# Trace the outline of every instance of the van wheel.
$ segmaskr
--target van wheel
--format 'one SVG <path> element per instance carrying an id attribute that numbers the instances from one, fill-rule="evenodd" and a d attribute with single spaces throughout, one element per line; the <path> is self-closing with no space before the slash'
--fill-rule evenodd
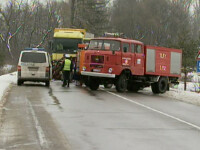
<path id="1" fill-rule="evenodd" d="M 89 82 L 89 88 L 94 91 L 98 89 L 99 87 L 99 82 L 94 79 L 90 79 Z"/>
<path id="2" fill-rule="evenodd" d="M 116 83 L 116 90 L 119 92 L 125 92 L 127 89 L 127 78 L 125 74 L 121 74 L 123 75 L 120 75 Z"/>
<path id="3" fill-rule="evenodd" d="M 49 87 L 50 85 L 50 81 L 46 81 L 45 84 L 46 87 Z"/>
<path id="4" fill-rule="evenodd" d="M 105 88 L 109 89 L 112 88 L 113 84 L 111 84 L 105 83 L 104 85 L 104 89 Z"/>
<path id="5" fill-rule="evenodd" d="M 17 80 L 17 85 L 20 86 L 23 84 L 23 81 L 19 80 Z"/>

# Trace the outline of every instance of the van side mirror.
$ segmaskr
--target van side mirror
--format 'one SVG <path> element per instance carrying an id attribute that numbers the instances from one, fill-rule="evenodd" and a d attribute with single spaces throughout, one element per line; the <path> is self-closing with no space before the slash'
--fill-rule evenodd
<path id="1" fill-rule="evenodd" d="M 48 45 L 49 43 L 48 47 L 49 46 L 50 51 L 51 50 L 53 49 L 53 41 L 49 41 Z"/>

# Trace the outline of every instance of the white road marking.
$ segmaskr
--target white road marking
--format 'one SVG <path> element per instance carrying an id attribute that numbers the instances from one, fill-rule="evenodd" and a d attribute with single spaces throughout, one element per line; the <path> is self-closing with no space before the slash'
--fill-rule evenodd
<path id="1" fill-rule="evenodd" d="M 35 124 L 35 126 L 38 136 L 40 144 L 43 148 L 48 148 L 48 146 L 49 148 L 48 143 L 45 136 L 44 132 L 39 124 L 39 122 L 36 115 L 32 105 L 30 101 L 28 99 L 27 102 L 30 108 L 31 114 L 33 116 L 33 120 Z"/>
<path id="2" fill-rule="evenodd" d="M 22 144 L 18 144 L 11 146 L 7 147 L 10 148 L 15 148 L 19 147 L 24 146 L 37 145 L 37 143 L 35 142 L 33 143 L 28 143 Z M 0 148 L 0 150 L 1 150 L 1 149 Z"/>
<path id="3" fill-rule="evenodd" d="M 147 106 L 143 104 L 130 99 L 124 97 L 119 95 L 112 92 L 106 91 L 108 93 L 120 98 L 132 103 L 136 104 L 137 105 L 152 111 L 163 115 L 175 120 L 190 126 L 198 130 L 200 130 L 200 126 L 196 125 L 192 123 L 190 123 L 174 116 L 168 114 L 164 112 L 162 112 L 151 107 Z"/>

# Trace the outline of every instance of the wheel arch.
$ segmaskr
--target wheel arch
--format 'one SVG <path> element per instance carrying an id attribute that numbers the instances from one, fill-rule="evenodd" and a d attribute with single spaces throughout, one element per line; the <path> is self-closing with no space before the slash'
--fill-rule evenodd
<path id="1" fill-rule="evenodd" d="M 126 68 L 127 69 L 123 69 L 120 74 L 120 75 L 125 74 L 127 77 L 128 79 L 132 74 L 132 73 L 130 69 Z"/>

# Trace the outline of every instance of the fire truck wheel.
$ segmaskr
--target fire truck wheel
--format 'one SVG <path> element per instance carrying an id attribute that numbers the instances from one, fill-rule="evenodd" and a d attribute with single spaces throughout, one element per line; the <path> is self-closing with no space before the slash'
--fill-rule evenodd
<path id="1" fill-rule="evenodd" d="M 129 83 L 127 86 L 127 90 L 131 92 L 132 92 L 132 87 Z"/>
<path id="2" fill-rule="evenodd" d="M 92 79 L 89 83 L 89 88 L 94 91 L 98 89 L 99 87 L 99 82 L 98 82 L 93 79 L 93 81 Z"/>
<path id="3" fill-rule="evenodd" d="M 85 81 L 85 84 L 88 88 L 89 86 L 89 80 L 87 78 Z"/>
<path id="4" fill-rule="evenodd" d="M 159 85 L 157 86 L 158 88 L 159 93 L 165 93 L 167 91 L 168 87 L 168 81 L 166 77 L 161 77 L 158 82 L 157 84 Z"/>
<path id="5" fill-rule="evenodd" d="M 140 90 L 140 86 L 138 85 L 136 84 L 138 83 L 133 83 L 133 82 L 129 84 L 128 83 L 127 89 L 128 91 L 133 92 L 138 92 Z"/>
<path id="6" fill-rule="evenodd" d="M 159 94 L 158 88 L 158 84 L 156 83 L 152 83 L 151 86 L 152 92 L 155 94 Z"/>
<path id="7" fill-rule="evenodd" d="M 127 89 L 127 78 L 125 74 L 121 74 L 123 75 L 120 75 L 116 83 L 116 90 L 119 92 L 125 92 Z"/>
<path id="8" fill-rule="evenodd" d="M 105 83 L 104 86 L 104 88 L 108 88 L 108 89 L 112 88 L 113 84 L 111 84 Z"/>

